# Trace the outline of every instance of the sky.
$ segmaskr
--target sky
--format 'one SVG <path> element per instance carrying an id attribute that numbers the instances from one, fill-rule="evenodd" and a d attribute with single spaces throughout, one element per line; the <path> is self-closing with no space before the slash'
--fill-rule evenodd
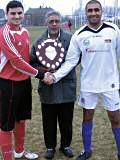
<path id="1" fill-rule="evenodd" d="M 21 0 L 21 3 L 22 1 L 25 9 L 25 12 L 28 8 L 32 7 L 30 8 L 38 8 L 40 6 L 46 7 L 50 7 L 58 11 L 63 15 L 72 15 L 73 12 L 77 9 L 78 9 L 81 4 L 82 4 L 82 8 L 84 8 L 86 3 L 90 0 Z M 105 5 L 114 6 L 114 2 L 117 1 L 117 0 L 99 0 L 103 6 Z M 6 4 L 11 0 L 0 0 L 1 4 L 0 3 L 0 8 L 5 10 L 5 8 Z M 120 0 L 118 0 L 119 2 L 118 1 L 119 5 L 120 6 Z"/>

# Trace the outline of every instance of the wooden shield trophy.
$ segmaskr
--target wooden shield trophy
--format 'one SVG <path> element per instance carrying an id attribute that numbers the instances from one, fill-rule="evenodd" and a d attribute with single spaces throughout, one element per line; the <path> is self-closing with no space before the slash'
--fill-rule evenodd
<path id="1" fill-rule="evenodd" d="M 59 68 L 63 62 L 63 61 L 65 57 L 64 51 L 65 51 L 62 45 L 62 43 L 56 40 L 50 39 L 48 39 L 39 44 L 37 44 L 36 54 L 38 59 L 43 66 L 47 68 L 49 69 L 47 70 L 53 71 Z"/>

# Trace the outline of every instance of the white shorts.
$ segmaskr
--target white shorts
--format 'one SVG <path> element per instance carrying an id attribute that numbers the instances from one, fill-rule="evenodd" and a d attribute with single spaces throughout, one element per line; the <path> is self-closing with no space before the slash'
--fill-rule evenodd
<path id="1" fill-rule="evenodd" d="M 109 111 L 114 111 L 120 109 L 120 101 L 119 94 L 118 90 L 114 90 L 116 91 L 112 91 L 100 93 L 85 92 L 81 92 L 80 97 L 79 103 L 80 105 L 81 106 L 86 109 L 95 109 L 96 105 L 97 105 L 99 96 L 101 96 L 103 99 L 103 104 L 105 109 Z"/>

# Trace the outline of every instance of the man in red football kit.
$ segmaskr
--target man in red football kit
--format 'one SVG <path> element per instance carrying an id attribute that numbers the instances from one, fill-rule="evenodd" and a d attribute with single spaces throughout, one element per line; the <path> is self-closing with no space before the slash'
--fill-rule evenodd
<path id="1" fill-rule="evenodd" d="M 1 127 L 0 136 L 0 144 L 2 155 L 4 160 L 12 160 L 14 154 L 14 158 L 20 158 L 33 159 L 37 159 L 38 155 L 34 153 L 26 152 L 24 147 L 25 133 L 25 119 L 31 119 L 31 111 L 32 107 L 31 94 L 31 85 L 30 76 L 36 77 L 42 80 L 45 74 L 29 65 L 30 56 L 29 55 L 29 36 L 27 30 L 20 25 L 24 17 L 24 9 L 22 4 L 18 1 L 11 1 L 7 4 L 6 9 L 7 23 L 1 28 L 0 33 L 0 129 Z M 15 151 L 12 146 L 13 142 L 12 137 L 14 134 Z"/>

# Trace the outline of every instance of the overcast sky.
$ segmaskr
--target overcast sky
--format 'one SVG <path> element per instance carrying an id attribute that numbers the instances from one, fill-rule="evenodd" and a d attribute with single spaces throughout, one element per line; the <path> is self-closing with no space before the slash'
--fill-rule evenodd
<path id="1" fill-rule="evenodd" d="M 66 15 L 71 15 L 74 10 L 79 8 L 81 2 L 84 9 L 85 4 L 90 0 L 22 0 L 20 1 L 24 3 L 23 4 L 26 11 L 29 7 L 34 8 L 38 8 L 39 6 L 50 7 L 60 12 L 61 14 Z M 100 1 L 102 4 L 103 6 L 105 2 L 105 5 L 108 5 L 113 6 L 115 1 L 118 1 L 116 0 L 100 0 Z M 11 0 L 0 0 L 1 4 L 0 3 L 0 8 L 5 9 L 6 4 Z M 118 0 L 119 2 L 119 6 L 120 4 L 120 0 Z"/>

